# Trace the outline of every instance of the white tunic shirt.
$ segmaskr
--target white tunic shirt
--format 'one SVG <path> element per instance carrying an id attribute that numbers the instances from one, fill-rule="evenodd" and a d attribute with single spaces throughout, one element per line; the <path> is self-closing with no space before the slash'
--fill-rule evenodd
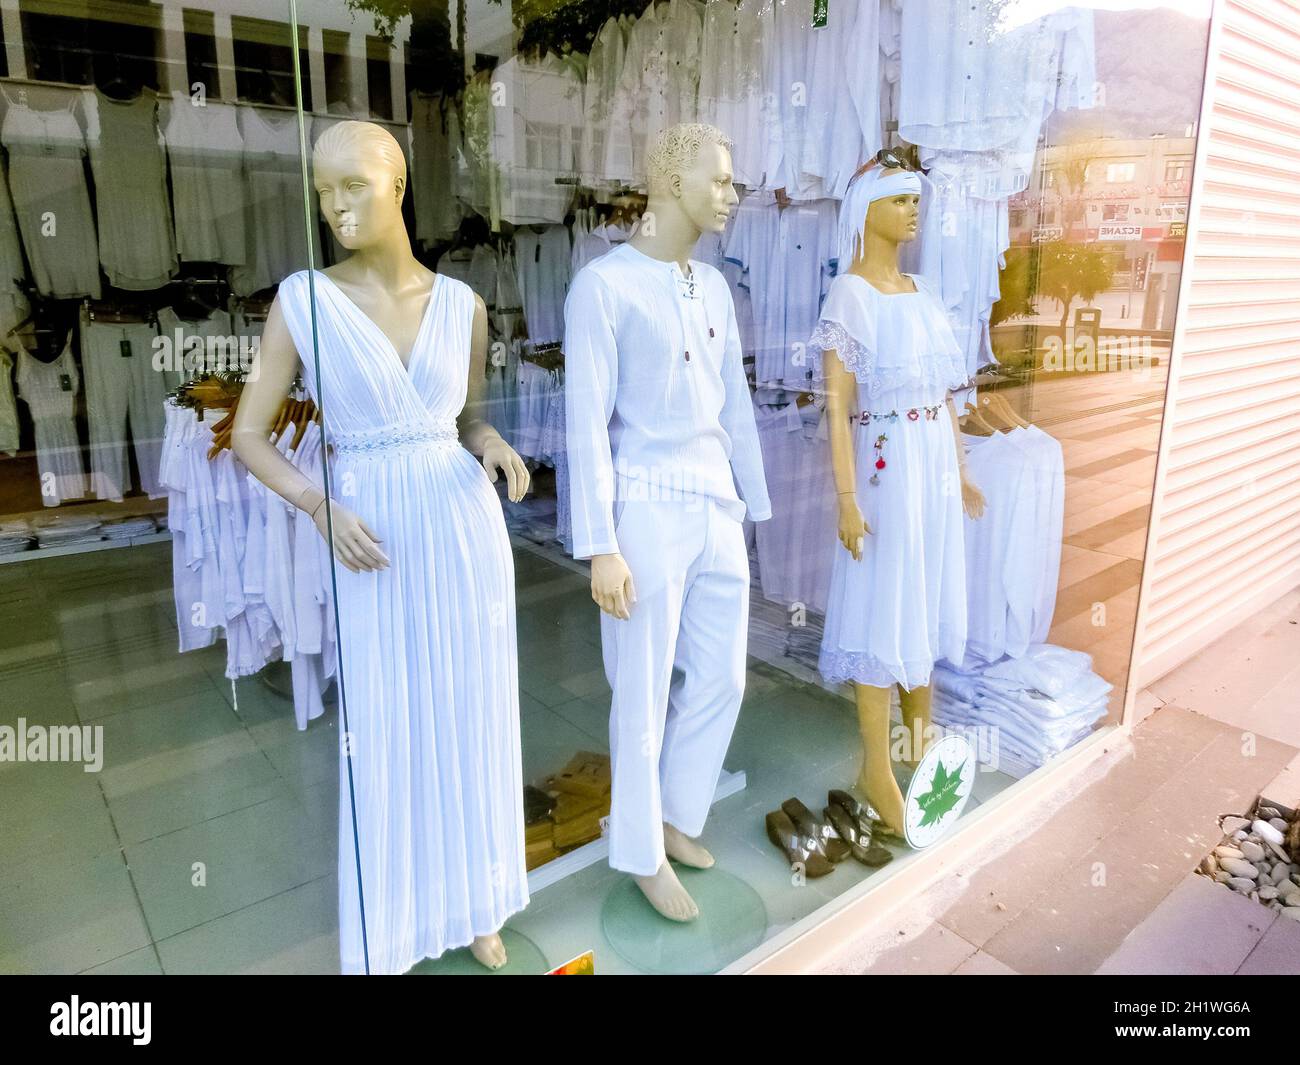
<path id="1" fill-rule="evenodd" d="M 692 259 L 689 280 L 676 263 L 652 259 L 629 244 L 619 246 L 582 269 L 574 278 L 565 307 L 566 426 L 575 559 L 618 551 L 612 503 L 616 499 L 689 500 L 696 495 L 717 500 L 737 519 L 767 520 L 771 513 L 753 410 L 743 370 L 734 310 L 727 285 L 719 271 Z"/>

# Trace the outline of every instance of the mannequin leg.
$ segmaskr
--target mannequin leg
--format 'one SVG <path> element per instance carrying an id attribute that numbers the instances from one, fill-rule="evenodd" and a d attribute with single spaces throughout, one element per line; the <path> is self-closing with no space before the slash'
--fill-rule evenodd
<path id="1" fill-rule="evenodd" d="M 674 502 L 626 502 L 619 523 L 620 550 L 634 575 L 637 598 L 629 619 L 619 620 L 602 613 L 600 619 L 606 674 L 613 693 L 610 726 L 610 746 L 613 778 L 609 834 L 611 867 L 630 873 L 654 909 L 671 920 L 686 921 L 698 916 L 698 908 L 677 877 L 666 855 L 660 772 L 673 663 L 690 559 L 698 552 L 703 528 L 699 513 Z"/>
<path id="2" fill-rule="evenodd" d="M 660 763 L 662 807 L 665 826 L 665 847 L 670 858 L 699 869 L 713 866 L 713 856 L 692 838 L 702 833 L 743 699 L 747 651 L 749 575 L 742 525 L 712 502 L 707 507 L 707 532 L 702 553 L 689 572 L 673 663 L 681 678 L 672 684 Z"/>
<path id="3" fill-rule="evenodd" d="M 900 687 L 899 692 L 900 704 L 904 726 L 911 732 L 902 762 L 913 768 L 919 763 L 928 747 L 932 737 L 931 724 L 931 687 L 926 685 L 908 691 Z"/>
<path id="4" fill-rule="evenodd" d="M 904 799 L 893 774 L 889 741 L 891 689 L 854 683 L 860 731 L 864 748 L 864 761 L 856 784 L 890 829 L 901 835 L 904 818 Z"/>
<path id="5" fill-rule="evenodd" d="M 470 945 L 471 952 L 477 961 L 489 969 L 499 969 L 507 962 L 507 954 L 498 932 L 476 937 Z"/>

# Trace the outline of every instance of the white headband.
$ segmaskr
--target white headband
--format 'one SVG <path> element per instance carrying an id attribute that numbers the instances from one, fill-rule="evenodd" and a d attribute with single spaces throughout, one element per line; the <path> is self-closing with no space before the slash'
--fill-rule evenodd
<path id="1" fill-rule="evenodd" d="M 913 171 L 899 170 L 886 174 L 883 167 L 873 166 L 851 181 L 841 205 L 839 219 L 839 272 L 845 272 L 853 261 L 856 250 L 863 242 L 865 221 L 870 202 L 900 194 L 922 195 L 922 184 L 919 174 Z"/>

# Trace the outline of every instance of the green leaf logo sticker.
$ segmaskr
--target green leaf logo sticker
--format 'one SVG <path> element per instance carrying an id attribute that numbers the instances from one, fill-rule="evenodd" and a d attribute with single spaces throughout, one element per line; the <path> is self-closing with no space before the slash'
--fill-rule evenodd
<path id="1" fill-rule="evenodd" d="M 951 774 L 940 760 L 930 783 L 930 790 L 918 796 L 916 800 L 924 813 L 919 826 L 935 824 L 946 815 L 958 807 L 961 797 L 957 791 L 961 783 L 962 772 L 965 768 L 965 761 Z"/>

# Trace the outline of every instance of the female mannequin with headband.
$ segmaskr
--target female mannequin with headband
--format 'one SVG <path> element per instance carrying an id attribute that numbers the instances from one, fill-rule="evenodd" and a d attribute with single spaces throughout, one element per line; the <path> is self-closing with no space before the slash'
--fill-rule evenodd
<path id="1" fill-rule="evenodd" d="M 421 960 L 467 944 L 481 963 L 496 969 L 507 961 L 498 929 L 528 901 L 524 854 L 513 563 L 500 503 L 490 482 L 504 474 L 512 501 L 522 497 L 529 479 L 521 460 L 481 417 L 487 337 L 485 304 L 464 283 L 428 271 L 413 256 L 400 210 L 407 180 L 404 156 L 390 133 L 374 123 L 344 121 L 325 131 L 313 149 L 313 177 L 323 216 L 350 257 L 325 271 L 302 271 L 282 280 L 266 322 L 257 362 L 238 405 L 232 445 L 256 478 L 311 516 L 337 557 L 341 722 L 339 857 L 339 933 L 343 972 L 402 973 Z M 268 441 L 273 420 L 299 369 L 324 418 L 325 439 L 335 455 L 328 465 L 330 499 Z"/>
<path id="2" fill-rule="evenodd" d="M 966 384 L 965 362 L 941 303 L 923 279 L 899 271 L 899 246 L 917 235 L 921 182 L 915 172 L 874 162 L 861 169 L 848 188 L 840 213 L 840 274 L 831 285 L 810 345 L 826 391 L 832 464 L 838 500 L 838 536 L 819 669 L 828 681 L 853 681 L 865 758 L 856 784 L 889 831 L 903 835 L 904 800 L 892 770 L 889 736 L 891 690 L 897 684 L 907 733 L 903 759 L 913 765 L 921 759 L 930 734 L 930 675 L 936 659 L 962 660 L 966 625 L 963 511 L 974 519 L 983 513 L 984 497 L 967 476 L 950 390 Z"/>

